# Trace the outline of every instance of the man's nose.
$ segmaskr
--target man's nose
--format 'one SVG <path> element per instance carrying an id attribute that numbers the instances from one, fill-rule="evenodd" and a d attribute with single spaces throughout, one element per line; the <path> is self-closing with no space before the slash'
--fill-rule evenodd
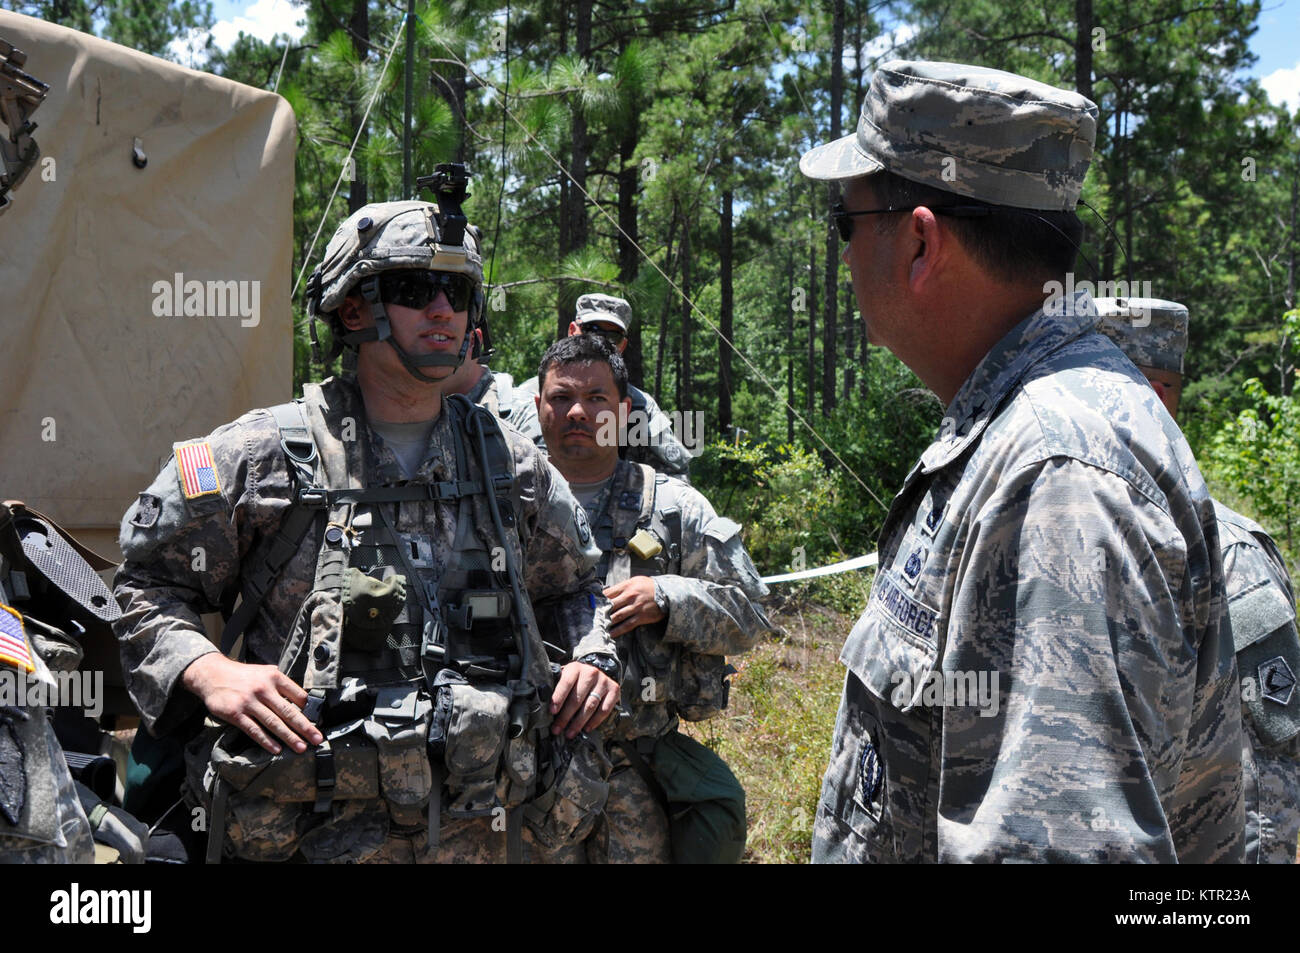
<path id="1" fill-rule="evenodd" d="M 445 288 L 440 288 L 426 307 L 425 312 L 431 315 L 441 315 L 450 316 L 456 313 L 450 302 Z"/>

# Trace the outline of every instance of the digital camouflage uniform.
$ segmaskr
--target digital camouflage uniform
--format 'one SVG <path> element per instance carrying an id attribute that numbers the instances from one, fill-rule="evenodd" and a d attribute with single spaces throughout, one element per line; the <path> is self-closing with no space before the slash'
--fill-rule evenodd
<path id="1" fill-rule="evenodd" d="M 94 863 L 93 835 L 46 708 L 24 705 L 0 706 L 0 863 Z M 10 658 L 13 654 L 0 642 L 0 672 L 6 678 L 30 679 L 52 689 L 55 681 L 44 658 L 46 645 L 30 619 L 23 625 L 4 586 L 8 571 L 4 558 L 0 559 L 0 632 L 8 639 L 25 639 L 32 670 Z M 80 661 L 80 649 L 73 643 L 61 640 L 51 657 L 60 659 L 60 670 L 72 671 Z"/>
<path id="2" fill-rule="evenodd" d="M 896 496 L 879 539 L 879 569 L 867 606 L 840 655 L 849 670 L 815 824 L 813 861 L 1222 861 L 1242 858 L 1241 730 L 1230 636 L 1222 627 L 1221 564 L 1213 508 L 1187 444 L 1137 370 L 1095 328 L 1091 302 L 1082 296 L 1075 314 L 1028 316 L 986 356 L 949 405 L 942 434 L 923 454 Z M 971 676 L 997 688 L 990 704 L 979 707 Z M 937 695 L 932 674 L 961 689 Z"/>
<path id="3" fill-rule="evenodd" d="M 513 395 L 514 391 L 513 381 L 511 375 L 484 367 L 483 373 L 476 384 L 466 395 L 472 402 L 484 407 L 501 420 L 513 425 L 514 411 Z"/>
<path id="4" fill-rule="evenodd" d="M 1015 325 L 987 352 L 952 398 L 938 437 L 922 454 L 892 504 L 879 538 L 879 568 L 866 608 L 840 654 L 848 671 L 814 828 L 813 861 L 1239 861 L 1242 857 L 1241 727 L 1231 635 L 1225 625 L 1221 559 L 1213 506 L 1186 441 L 1135 367 L 1095 328 L 1099 319 L 1087 294 L 1063 300 L 1059 294 Z M 1074 211 L 1091 156 L 1099 111 L 1087 98 L 1008 73 L 963 64 L 891 61 L 875 72 L 856 133 L 806 152 L 799 167 L 810 178 L 836 181 L 886 171 L 961 196 L 1021 209 Z"/>
<path id="5" fill-rule="evenodd" d="M 619 460 L 609 487 L 589 510 L 589 518 L 603 555 L 600 570 L 607 588 L 635 574 L 655 577 L 656 601 L 667 613 L 665 621 L 624 634 L 615 640 L 624 664 L 621 716 L 610 731 L 610 792 L 601 821 L 587 844 L 588 858 L 594 862 L 625 863 L 667 862 L 669 858 L 668 820 L 654 795 L 614 741 L 634 745 L 648 758 L 654 741 L 676 730 L 679 716 L 695 721 L 715 715 L 725 703 L 726 656 L 747 651 L 773 628 L 757 600 L 768 593 L 743 545 L 738 524 L 717 514 L 704 496 L 678 479 L 656 474 L 648 466 Z M 661 549 L 648 559 L 637 558 L 626 546 L 639 527 L 648 530 Z M 680 547 L 672 541 L 680 518 Z"/>
<path id="6" fill-rule="evenodd" d="M 148 728 L 158 734 L 170 730 L 201 704 L 178 684 L 182 672 L 196 658 L 215 649 L 204 635 L 198 614 L 230 609 L 258 545 L 281 527 L 294 485 L 276 421 L 267 410 L 256 410 L 213 432 L 204 442 L 210 448 L 212 468 L 198 495 L 188 497 L 175 455 L 124 519 L 120 541 L 125 559 L 116 581 L 116 594 L 124 610 L 118 629 L 127 686 Z M 613 656 L 593 568 L 598 557 L 583 515 L 566 486 L 529 442 L 503 427 L 513 461 L 513 488 L 522 506 L 510 538 L 521 563 L 529 602 L 546 603 L 573 656 Z M 456 861 L 503 860 L 507 839 L 492 817 L 454 818 L 443 811 L 439 851 L 425 853 L 425 832 L 408 804 L 397 832 L 394 805 L 374 797 L 334 801 L 321 823 L 302 839 L 299 804 L 243 815 L 232 800 L 229 831 L 254 859 L 281 859 L 297 845 L 298 856 L 314 861 Z M 396 456 L 368 426 L 360 393 L 353 379 L 343 378 L 304 388 L 308 417 L 325 471 L 335 486 L 387 486 L 404 482 Z M 447 572 L 464 570 L 469 550 L 485 550 L 492 542 L 488 520 L 468 507 L 481 505 L 482 495 L 452 500 L 370 505 L 371 528 L 360 530 L 353 543 L 363 554 L 384 507 L 398 533 L 409 534 L 419 582 L 436 587 Z M 317 557 L 322 548 L 321 522 L 315 524 L 281 573 L 244 636 L 246 661 L 277 665 L 317 575 Z M 455 472 L 456 441 L 446 401 L 412 485 L 472 478 Z M 309 692 L 348 663 L 337 643 L 320 642 L 319 630 L 336 631 L 339 620 L 319 617 L 335 610 L 323 603 L 306 624 L 313 644 L 304 685 Z M 530 650 L 523 677 L 549 692 L 552 677 L 529 604 L 522 606 Z M 191 788 L 201 787 L 205 750 L 190 756 Z M 507 749 L 509 759 L 518 754 L 532 771 L 531 753 Z M 489 764 L 487 783 L 490 789 L 499 769 Z M 411 610 L 409 601 L 394 622 L 397 627 Z M 411 770 L 429 772 L 416 756 Z M 544 707 L 533 723 L 550 721 Z M 348 761 L 339 751 L 340 773 Z"/>
<path id="7" fill-rule="evenodd" d="M 629 416 L 629 430 L 636 426 L 639 415 L 645 414 L 644 432 L 648 435 L 648 441 L 625 447 L 624 459 L 649 465 L 658 472 L 682 478 L 688 473 L 691 457 L 689 452 L 674 434 L 671 421 L 650 394 L 628 384 L 628 396 L 632 402 L 632 412 Z M 539 395 L 537 376 L 513 387 L 513 410 L 510 420 L 511 425 L 533 441 L 540 450 L 547 451 L 534 399 Z"/>
<path id="8" fill-rule="evenodd" d="M 1300 670 L 1300 639 L 1297 635 L 1294 591 L 1281 554 L 1269 535 L 1257 524 L 1215 501 L 1223 559 L 1228 605 L 1239 672 L 1242 681 L 1246 818 L 1245 847 L 1247 863 L 1294 863 L 1300 831 L 1300 691 L 1296 691 L 1296 677 Z"/>
<path id="9" fill-rule="evenodd" d="M 1300 637 L 1297 633 L 1294 591 L 1283 559 L 1273 540 L 1259 525 L 1215 500 L 1229 618 L 1242 686 L 1243 758 L 1245 805 L 1245 858 L 1247 863 L 1294 863 L 1300 829 L 1300 694 L 1294 687 L 1300 668 Z M 1159 299 L 1109 298 L 1097 300 L 1102 329 L 1140 370 L 1151 369 L 1183 375 L 1190 317 L 1184 305 Z"/>

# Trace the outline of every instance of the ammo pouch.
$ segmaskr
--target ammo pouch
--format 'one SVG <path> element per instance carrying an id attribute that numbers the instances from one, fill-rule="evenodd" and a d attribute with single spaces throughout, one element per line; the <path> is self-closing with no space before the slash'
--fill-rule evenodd
<path id="1" fill-rule="evenodd" d="M 497 768 L 502 755 L 510 723 L 511 692 L 506 686 L 491 684 L 473 685 L 453 670 L 444 668 L 436 677 L 433 722 L 428 734 L 430 757 L 442 760 L 446 767 L 446 783 L 452 800 L 444 809 L 452 817 L 477 817 L 487 815 L 497 806 Z"/>
<path id="2" fill-rule="evenodd" d="M 349 649 L 377 652 L 385 647 L 391 625 L 402 611 L 406 600 L 406 576 L 394 574 L 383 580 L 376 579 L 355 567 L 349 567 L 344 574 L 343 597 L 343 641 Z"/>
<path id="3" fill-rule="evenodd" d="M 727 707 L 730 687 L 729 677 L 737 670 L 722 656 L 683 651 L 679 665 L 679 685 L 677 701 L 678 713 L 687 721 L 695 722 L 712 718 Z"/>
<path id="4" fill-rule="evenodd" d="M 554 851 L 585 839 L 592 831 L 608 799 L 611 763 L 599 738 L 592 740 L 583 734 L 571 740 L 553 736 L 544 741 L 542 778 L 537 796 L 524 807 L 525 819 L 539 844 L 548 851 Z"/>

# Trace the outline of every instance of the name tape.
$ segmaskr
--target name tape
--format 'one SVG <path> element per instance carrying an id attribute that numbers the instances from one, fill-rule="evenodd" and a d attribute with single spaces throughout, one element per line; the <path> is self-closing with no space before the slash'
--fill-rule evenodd
<path id="1" fill-rule="evenodd" d="M 788 582 L 876 566 L 878 562 L 878 554 L 874 552 L 866 555 L 812 569 L 789 573 L 763 577 L 761 581 L 765 584 Z"/>

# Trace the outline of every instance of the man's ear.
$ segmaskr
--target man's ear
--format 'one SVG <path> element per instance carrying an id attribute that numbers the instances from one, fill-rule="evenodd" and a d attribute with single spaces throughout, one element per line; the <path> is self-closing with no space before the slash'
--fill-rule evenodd
<path id="1" fill-rule="evenodd" d="M 583 333 L 581 326 L 577 321 L 571 321 L 568 330 L 568 336 L 575 336 Z"/>
<path id="2" fill-rule="evenodd" d="M 366 324 L 362 304 L 363 299 L 353 296 L 346 296 L 340 304 L 338 311 L 340 320 L 346 329 L 350 331 L 357 331 Z"/>
<path id="3" fill-rule="evenodd" d="M 908 222 L 909 236 L 912 240 L 908 279 L 911 290 L 915 293 L 929 292 L 935 286 L 942 264 L 950 253 L 951 236 L 941 227 L 937 216 L 928 207 L 920 206 L 911 212 Z"/>

